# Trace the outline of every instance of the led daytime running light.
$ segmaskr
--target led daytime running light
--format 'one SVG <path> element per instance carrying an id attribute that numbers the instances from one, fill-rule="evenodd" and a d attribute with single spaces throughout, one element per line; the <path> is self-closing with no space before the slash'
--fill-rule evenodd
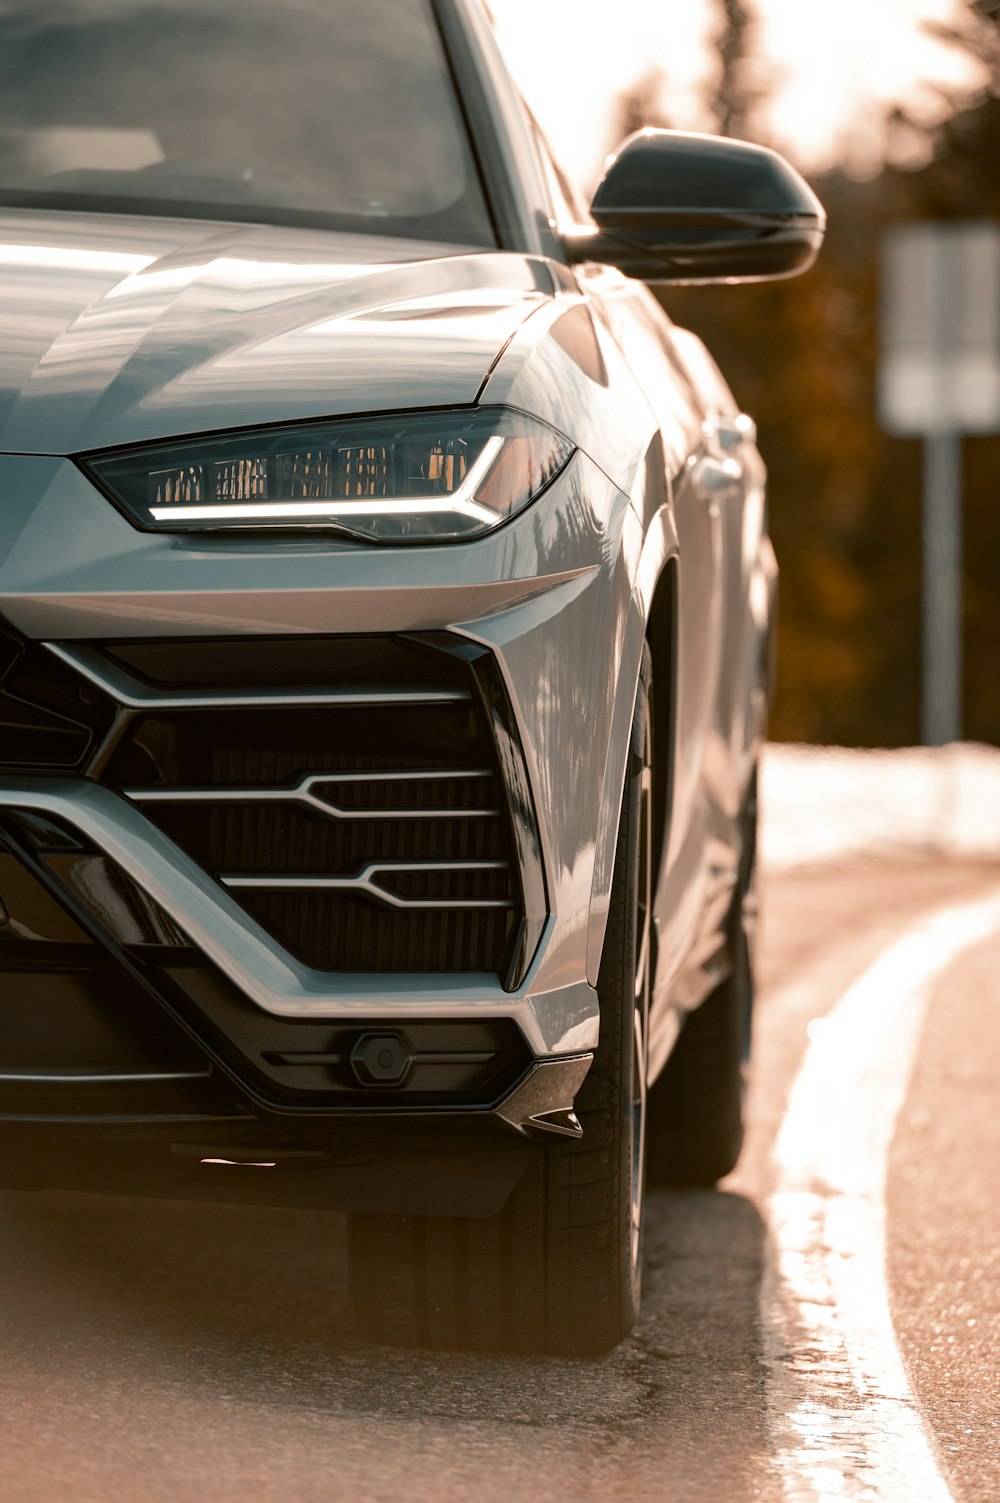
<path id="1" fill-rule="evenodd" d="M 276 500 L 259 502 L 150 507 L 150 515 L 157 521 L 183 521 L 327 518 L 334 520 L 370 515 L 373 509 L 371 500 L 357 501 L 343 500 L 315 502 L 292 500 Z M 496 525 L 497 513 L 474 500 L 474 492 L 485 477 L 506 441 L 496 434 L 488 439 L 479 457 L 470 468 L 458 489 L 437 500 L 430 498 L 413 499 L 391 496 L 377 498 L 378 510 L 399 516 L 442 515 L 459 509 L 491 526 Z"/>

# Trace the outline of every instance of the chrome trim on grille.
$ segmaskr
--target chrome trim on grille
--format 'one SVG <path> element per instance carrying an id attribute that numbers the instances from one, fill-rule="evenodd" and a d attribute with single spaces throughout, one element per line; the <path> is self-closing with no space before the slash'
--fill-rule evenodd
<path id="1" fill-rule="evenodd" d="M 146 804 L 269 804 L 300 805 L 331 819 L 367 821 L 380 820 L 498 817 L 502 811 L 497 808 L 460 807 L 454 808 L 431 807 L 418 809 L 344 808 L 317 796 L 312 789 L 317 785 L 344 785 L 441 781 L 459 779 L 478 780 L 491 778 L 489 769 L 464 770 L 444 768 L 433 770 L 396 770 L 388 772 L 320 773 L 307 774 L 294 787 L 243 787 L 123 789 L 124 795 L 134 802 Z"/>
<path id="2" fill-rule="evenodd" d="M 125 709 L 162 711 L 183 709 L 257 708 L 272 705 L 281 707 L 410 705 L 466 702 L 472 697 L 469 690 L 452 687 L 414 689 L 404 688 L 362 687 L 344 690 L 302 689 L 226 690 L 171 690 L 145 685 L 89 647 L 46 641 L 45 648 L 61 661 L 114 699 Z"/>
<path id="3" fill-rule="evenodd" d="M 322 890 L 363 892 L 386 906 L 403 909 L 511 909 L 512 899 L 460 899 L 440 896 L 430 899 L 409 899 L 382 887 L 374 879 L 376 874 L 398 872 L 425 872 L 508 871 L 508 862 L 501 860 L 473 860 L 456 862 L 445 861 L 407 862 L 379 861 L 367 863 L 351 876 L 303 875 L 299 876 L 259 875 L 220 875 L 218 880 L 229 889 L 265 890 L 269 891 Z"/>

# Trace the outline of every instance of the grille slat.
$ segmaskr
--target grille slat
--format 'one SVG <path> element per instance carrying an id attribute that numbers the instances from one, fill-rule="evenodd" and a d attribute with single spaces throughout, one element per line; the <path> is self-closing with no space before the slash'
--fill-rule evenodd
<path id="1" fill-rule="evenodd" d="M 510 896 L 472 896 L 470 890 L 484 873 L 495 878 L 506 878 L 509 874 L 508 863 L 482 862 L 371 863 L 352 875 L 333 877 L 325 875 L 264 876 L 253 874 L 220 874 L 219 880 L 228 887 L 240 890 L 352 891 L 394 908 L 435 908 L 445 903 L 457 909 L 512 908 Z"/>
<path id="2" fill-rule="evenodd" d="M 300 806 L 329 818 L 404 819 L 497 817 L 502 811 L 497 807 L 483 807 L 474 801 L 482 792 L 491 793 L 493 788 L 484 789 L 482 780 L 493 777 L 489 770 L 452 771 L 446 777 L 439 772 L 317 773 L 306 776 L 292 788 L 263 786 L 194 788 L 124 789 L 126 796 L 141 804 L 265 804 Z M 457 784 L 463 803 L 451 806 L 451 784 Z"/>
<path id="3" fill-rule="evenodd" d="M 470 699 L 469 689 L 430 683 L 423 685 L 352 685 L 348 687 L 305 685 L 295 687 L 244 689 L 219 687 L 208 690 L 186 687 L 167 689 L 148 686 L 109 662 L 89 647 L 72 644 L 47 643 L 45 650 L 102 692 L 110 693 L 119 704 L 131 709 L 187 710 L 228 708 L 243 709 L 259 706 L 304 707 L 338 706 L 364 708 L 458 703 Z"/>

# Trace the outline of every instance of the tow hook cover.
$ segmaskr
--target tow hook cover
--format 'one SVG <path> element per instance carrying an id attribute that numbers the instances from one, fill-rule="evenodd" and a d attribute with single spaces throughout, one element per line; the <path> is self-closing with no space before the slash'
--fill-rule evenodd
<path id="1" fill-rule="evenodd" d="M 353 1071 L 360 1084 L 367 1087 L 396 1087 L 404 1082 L 413 1065 L 413 1056 L 408 1045 L 400 1035 L 395 1033 L 368 1033 L 360 1037 L 351 1051 L 350 1060 Z"/>

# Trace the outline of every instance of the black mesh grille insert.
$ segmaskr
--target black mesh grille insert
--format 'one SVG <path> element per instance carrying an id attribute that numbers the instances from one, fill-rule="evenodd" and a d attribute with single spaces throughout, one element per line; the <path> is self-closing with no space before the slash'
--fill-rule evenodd
<path id="1" fill-rule="evenodd" d="M 332 819 L 287 803 L 252 805 L 225 802 L 225 790 L 220 786 L 218 805 L 144 804 L 145 810 L 167 834 L 204 865 L 217 873 L 267 874 L 350 875 L 362 864 L 375 860 L 410 863 L 507 859 L 506 841 L 501 819 L 494 816 L 439 819 L 391 819 L 375 821 L 353 817 Z"/>
<path id="2" fill-rule="evenodd" d="M 253 697 L 247 666 L 256 656 L 272 675 L 255 686 L 263 691 L 299 685 L 332 695 L 330 705 L 205 705 L 143 711 L 126 727 L 102 774 L 102 780 L 127 795 L 174 841 L 225 885 L 233 897 L 297 958 L 321 970 L 366 972 L 498 972 L 521 911 L 521 895 L 493 743 L 466 667 L 436 653 L 379 639 L 328 639 L 296 657 L 294 642 L 213 644 L 222 695 L 238 684 L 242 697 Z M 204 695 L 204 663 L 187 643 L 142 652 L 115 644 L 114 655 L 148 682 L 173 691 L 196 684 Z M 353 702 L 336 702 L 341 691 Z"/>
<path id="3" fill-rule="evenodd" d="M 496 971 L 499 966 L 510 927 L 510 910 L 459 910 L 442 903 L 439 908 L 414 910 L 388 909 L 346 895 L 317 892 L 278 893 L 254 892 L 240 895 L 243 903 L 265 927 L 291 951 L 310 964 L 336 971 L 421 972 Z"/>

